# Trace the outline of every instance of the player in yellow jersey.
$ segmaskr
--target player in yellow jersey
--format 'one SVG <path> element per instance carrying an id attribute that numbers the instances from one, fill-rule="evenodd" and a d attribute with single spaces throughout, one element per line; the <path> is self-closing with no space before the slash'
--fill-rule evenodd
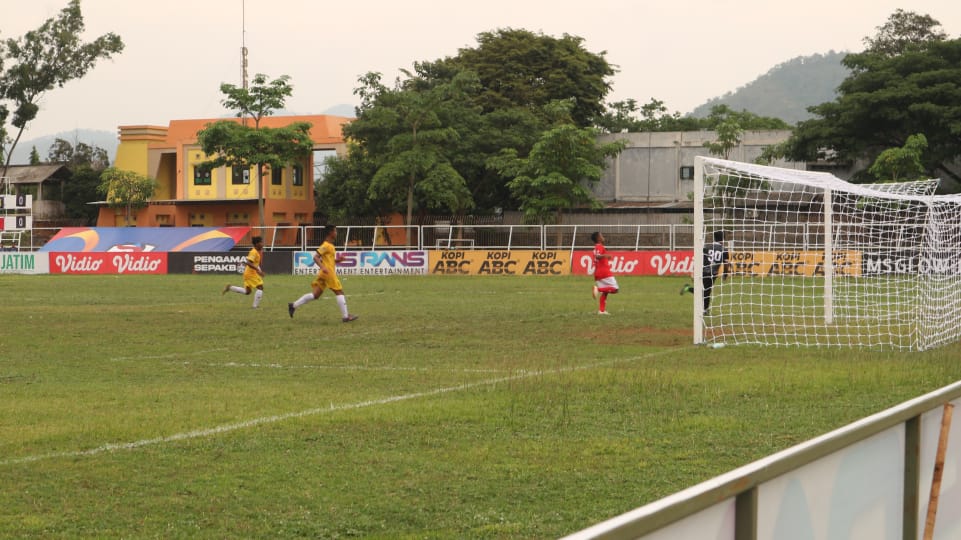
<path id="1" fill-rule="evenodd" d="M 223 290 L 222 294 L 229 292 L 248 295 L 255 290 L 252 308 L 258 308 L 263 295 L 264 286 L 262 265 L 263 253 L 263 241 L 261 236 L 256 236 L 252 238 L 253 247 L 249 252 L 245 261 L 245 269 L 243 275 L 243 287 L 235 286 L 227 284 Z"/>
<path id="2" fill-rule="evenodd" d="M 337 236 L 336 226 L 326 225 L 324 229 L 325 240 L 313 255 L 314 262 L 318 267 L 318 272 L 311 284 L 312 291 L 305 294 L 295 301 L 288 304 L 288 314 L 292 318 L 297 308 L 320 297 L 325 290 L 329 289 L 333 292 L 342 316 L 342 322 L 347 323 L 355 320 L 359 317 L 349 313 L 347 307 L 342 285 L 336 273 L 336 263 L 340 261 L 335 252 L 334 242 Z"/>

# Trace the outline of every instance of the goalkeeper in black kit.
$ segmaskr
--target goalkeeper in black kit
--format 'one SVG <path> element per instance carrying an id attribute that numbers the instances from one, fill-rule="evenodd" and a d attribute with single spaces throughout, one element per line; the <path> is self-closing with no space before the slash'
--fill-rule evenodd
<path id="1" fill-rule="evenodd" d="M 705 245 L 702 260 L 703 309 L 706 315 L 709 310 L 712 290 L 722 267 L 728 264 L 728 253 L 724 246 L 724 233 L 720 229 L 713 232 L 713 242 Z M 681 295 L 685 292 L 694 292 L 694 288 L 687 283 L 681 290 Z"/>

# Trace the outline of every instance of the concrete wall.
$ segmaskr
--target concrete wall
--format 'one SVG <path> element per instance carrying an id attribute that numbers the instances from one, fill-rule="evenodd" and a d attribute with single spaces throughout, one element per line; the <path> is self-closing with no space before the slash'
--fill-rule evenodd
<path id="1" fill-rule="evenodd" d="M 690 132 L 659 132 L 608 134 L 600 136 L 598 141 L 604 143 L 616 140 L 627 140 L 628 145 L 610 164 L 600 181 L 593 190 L 595 196 L 604 203 L 669 203 L 690 201 L 693 190 L 693 179 L 681 179 L 680 172 L 682 166 L 693 167 L 695 156 L 710 156 L 705 143 L 715 141 L 717 136 L 714 131 L 694 131 Z M 752 162 L 761 154 L 765 147 L 785 141 L 792 133 L 788 130 L 745 131 L 739 146 L 733 149 L 728 158 L 735 161 Z M 789 168 L 804 169 L 805 165 L 801 163 L 778 161 L 773 166 Z"/>

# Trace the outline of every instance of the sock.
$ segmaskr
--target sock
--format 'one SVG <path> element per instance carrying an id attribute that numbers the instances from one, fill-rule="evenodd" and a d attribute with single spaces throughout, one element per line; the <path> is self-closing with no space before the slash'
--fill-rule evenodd
<path id="1" fill-rule="evenodd" d="M 297 308 L 315 299 L 312 293 L 306 293 L 301 297 L 294 302 L 293 303 L 294 307 Z"/>
<path id="2" fill-rule="evenodd" d="M 603 287 L 598 289 L 599 292 L 607 294 L 616 294 L 618 291 L 618 289 L 614 287 Z"/>
<path id="3" fill-rule="evenodd" d="M 599 310 L 602 312 L 606 311 L 606 302 L 608 294 L 607 292 L 603 292 L 600 297 L 599 304 Z"/>
<path id="4" fill-rule="evenodd" d="M 235 286 L 231 285 L 229 289 L 232 293 L 233 292 L 241 294 L 246 294 L 246 289 L 243 287 Z"/>
<path id="5" fill-rule="evenodd" d="M 346 300 L 344 295 L 336 295 L 336 300 L 341 312 L 343 318 L 348 317 L 349 313 L 347 307 Z"/>
<path id="6" fill-rule="evenodd" d="M 258 308 L 263 295 L 263 290 L 259 289 L 256 289 L 254 293 L 253 308 Z"/>

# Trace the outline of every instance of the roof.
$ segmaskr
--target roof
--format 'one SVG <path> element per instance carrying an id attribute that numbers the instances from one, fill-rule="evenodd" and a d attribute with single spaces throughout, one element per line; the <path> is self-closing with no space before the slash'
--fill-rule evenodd
<path id="1" fill-rule="evenodd" d="M 73 174 L 65 165 L 59 164 L 43 164 L 41 165 L 12 165 L 8 167 L 6 181 L 12 184 L 39 184 L 51 180 L 61 181 L 69 179 Z"/>
<path id="2" fill-rule="evenodd" d="M 121 140 L 147 140 L 152 148 L 172 148 L 182 144 L 192 144 L 196 142 L 197 132 L 205 128 L 207 124 L 219 121 L 230 121 L 241 122 L 240 118 L 231 117 L 227 118 L 171 120 L 168 127 L 142 125 L 120 126 Z M 320 146 L 341 144 L 344 142 L 341 129 L 343 125 L 351 122 L 354 118 L 328 115 L 298 115 L 296 116 L 265 116 L 260 121 L 260 126 L 274 128 L 287 126 L 295 122 L 307 122 L 311 124 L 310 135 L 315 147 Z"/>

